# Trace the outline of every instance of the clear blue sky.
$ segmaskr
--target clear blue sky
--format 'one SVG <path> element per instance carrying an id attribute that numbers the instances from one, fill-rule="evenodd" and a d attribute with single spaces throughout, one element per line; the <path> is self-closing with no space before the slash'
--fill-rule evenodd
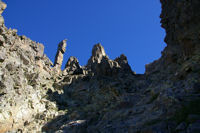
<path id="1" fill-rule="evenodd" d="M 25 35 L 30 38 L 45 45 L 45 52 L 49 58 L 53 61 L 56 53 L 57 45 L 60 41 L 66 38 L 68 39 L 68 44 L 66 53 L 64 57 L 64 65 L 70 56 L 76 56 L 78 59 L 81 65 L 85 65 L 91 54 L 93 45 L 100 42 L 104 47 L 109 57 L 113 59 L 123 53 L 128 57 L 129 64 L 136 73 L 144 73 L 144 66 L 161 56 L 161 52 L 165 46 L 164 40 L 165 32 L 160 26 L 160 20 L 159 16 L 161 11 L 161 6 L 159 0 L 84 0 L 11 0 L 4 0 L 8 6 L 3 14 L 5 21 L 7 27 L 17 29 L 19 35 Z"/>

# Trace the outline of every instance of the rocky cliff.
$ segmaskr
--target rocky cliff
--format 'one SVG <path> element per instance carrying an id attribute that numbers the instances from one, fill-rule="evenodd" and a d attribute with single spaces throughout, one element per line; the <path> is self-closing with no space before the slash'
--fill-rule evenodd
<path id="1" fill-rule="evenodd" d="M 200 133 L 200 45 L 199 47 L 200 40 L 200 8 L 199 10 L 200 2 L 197 0 L 161 0 L 162 7 L 161 20 L 162 26 L 166 31 L 166 36 L 165 40 L 167 47 L 163 50 L 161 58 L 146 66 L 146 70 L 145 74 L 135 74 L 129 65 L 126 56 L 122 54 L 114 60 L 109 59 L 109 57 L 101 44 L 94 45 L 90 58 L 86 66 L 80 66 L 77 57 L 70 57 L 67 62 L 64 70 L 60 70 L 67 44 L 66 40 L 61 41 L 58 45 L 56 56 L 53 64 L 44 53 L 44 45 L 40 43 L 33 41 L 26 37 L 17 35 L 17 30 L 13 29 L 7 29 L 4 24 L 4 18 L 0 15 L 0 116 L 0 133 L 9 132 L 15 133 L 44 132 L 51 133 L 55 132 L 60 133 L 141 133 Z M 0 1 L 0 14 L 1 14 L 6 8 L 6 4 Z"/>

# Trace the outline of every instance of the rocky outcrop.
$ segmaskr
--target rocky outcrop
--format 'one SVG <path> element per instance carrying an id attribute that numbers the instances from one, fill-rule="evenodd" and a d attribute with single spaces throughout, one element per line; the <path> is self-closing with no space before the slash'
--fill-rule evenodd
<path id="1" fill-rule="evenodd" d="M 83 70 L 79 64 L 78 59 L 77 58 L 72 56 L 72 57 L 69 58 L 65 66 L 64 73 L 66 73 L 70 75 L 81 74 L 83 74 Z"/>
<path id="2" fill-rule="evenodd" d="M 54 65 L 55 68 L 61 69 L 62 64 L 63 60 L 63 57 L 66 50 L 67 42 L 66 44 L 67 40 L 62 40 L 64 41 L 61 41 L 58 45 L 57 53 L 55 58 Z"/>
<path id="3" fill-rule="evenodd" d="M 99 42 L 98 44 L 94 45 L 93 49 L 92 50 L 92 55 L 90 59 L 88 60 L 87 67 L 93 69 L 95 68 L 98 63 L 100 63 L 103 57 L 107 57 L 107 56 L 103 47 Z"/>
<path id="4" fill-rule="evenodd" d="M 92 72 L 97 75 L 108 76 L 115 76 L 120 73 L 132 73 L 131 67 L 130 67 L 128 63 L 127 58 L 126 56 L 122 54 L 119 58 L 117 58 L 114 60 L 109 59 L 109 57 L 107 56 L 105 51 L 102 45 L 100 43 L 95 45 L 94 46 L 92 50 L 92 55 L 88 61 L 88 65 L 87 63 L 86 67 L 89 71 L 91 68 L 91 72 Z"/>
<path id="5" fill-rule="evenodd" d="M 200 19 L 199 14 L 200 16 L 200 11 L 198 7 L 200 6 L 200 2 L 197 0 L 170 0 L 166 1 L 164 0 L 160 0 L 162 5 L 161 21 L 162 27 L 166 30 L 166 34 L 165 41 L 167 45 L 167 46 L 162 53 L 162 58 L 149 65 L 146 66 L 146 73 L 151 73 L 165 69 L 166 70 L 168 66 L 178 68 L 178 67 L 174 65 L 181 64 L 192 57 L 197 55 L 199 50 L 200 50 L 199 43 L 200 26 L 199 21 Z M 174 74 L 176 70 L 177 69 L 174 69 Z M 172 68 L 169 69 L 172 70 Z"/>
<path id="6" fill-rule="evenodd" d="M 123 54 L 121 55 L 119 55 L 121 56 L 117 58 L 113 61 L 116 61 L 124 72 L 131 73 L 132 72 L 131 68 L 128 63 L 127 57 Z"/>
<path id="7" fill-rule="evenodd" d="M 0 25 L 3 25 L 4 23 L 4 18 L 2 16 L 3 11 L 5 10 L 7 6 L 4 2 L 0 1 Z"/>
<path id="8" fill-rule="evenodd" d="M 7 29 L 0 19 L 0 122 L 0 133 L 9 132 L 25 132 L 23 133 L 36 132 L 58 133 L 67 132 L 71 133 L 94 132 L 99 132 L 103 133 L 112 132 L 122 133 L 126 132 L 135 133 L 153 133 L 157 132 L 168 133 L 174 132 L 179 133 L 185 132 L 189 133 L 200 132 L 199 128 L 200 114 L 200 67 L 199 28 L 199 6 L 200 2 L 197 0 L 161 0 L 162 5 L 161 22 L 167 33 L 165 40 L 167 46 L 162 53 L 161 58 L 146 66 L 146 74 L 135 74 L 131 69 L 128 63 L 127 57 L 123 54 L 114 60 L 109 59 L 102 45 L 97 43 L 93 48 L 91 56 L 86 66 L 80 66 L 77 57 L 70 57 L 67 62 L 63 71 L 61 71 L 61 67 L 63 60 L 63 56 L 66 50 L 66 39 L 59 44 L 54 64 L 49 59 L 44 53 L 44 45 L 33 41 L 26 37 L 17 35 L 17 30 Z M 0 15 L 6 6 L 3 2 L 0 2 Z"/>
<path id="9" fill-rule="evenodd" d="M 47 117 L 53 117 L 50 115 L 56 115 L 55 111 L 47 109 L 49 105 L 50 106 L 55 107 L 55 104 L 51 102 L 44 98 L 46 90 L 45 91 L 44 86 L 51 86 L 51 81 L 46 80 L 51 78 L 51 61 L 45 56 L 44 51 L 44 47 L 42 44 L 35 42 L 24 36 L 18 36 L 16 30 L 7 29 L 1 20 L 0 31 L 0 104 L 0 132 L 3 133 L 7 131 L 17 131 L 24 130 L 24 132 L 29 132 L 27 128 L 23 129 L 25 125 L 31 126 L 36 117 L 43 115 Z M 6 6 L 6 4 L 0 1 L 0 14 L 2 13 Z M 41 126 L 40 124 L 46 120 L 38 120 L 38 127 Z M 0 15 L 0 19 L 3 17 Z M 43 90 L 41 89 L 43 85 Z"/>
<path id="10" fill-rule="evenodd" d="M 162 9 L 161 18 L 162 27 L 165 28 L 166 32 L 165 42 L 167 43 L 167 47 L 165 51 L 165 55 L 169 57 L 180 58 L 180 57 L 184 58 L 190 56 L 194 54 L 195 50 L 199 50 L 199 44 L 198 46 L 199 38 L 199 24 L 200 16 L 199 18 L 200 12 L 199 8 L 200 2 L 197 0 L 187 0 L 177 1 L 179 0 L 171 1 L 173 0 L 167 1 L 161 0 L 162 5 Z"/>

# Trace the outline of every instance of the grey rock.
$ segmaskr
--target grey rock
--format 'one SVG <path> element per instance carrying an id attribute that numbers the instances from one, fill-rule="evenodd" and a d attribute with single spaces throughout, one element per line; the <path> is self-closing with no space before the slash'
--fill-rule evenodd
<path id="1" fill-rule="evenodd" d="M 5 42 L 5 40 L 3 36 L 1 34 L 0 36 L 0 46 L 4 46 L 3 45 Z"/>
<path id="2" fill-rule="evenodd" d="M 59 45 L 54 64 L 54 68 L 51 67 L 52 63 L 44 53 L 44 46 L 37 43 L 24 36 L 18 36 L 15 30 L 7 29 L 4 24 L 0 26 L 0 52 L 6 55 L 0 64 L 0 132 L 8 132 L 6 131 L 21 132 L 100 132 L 105 133 L 114 132 L 118 133 L 123 132 L 166 133 L 173 132 L 176 128 L 177 132 L 185 132 L 192 133 L 199 132 L 199 115 L 189 115 L 187 119 L 190 123 L 189 127 L 183 123 L 179 125 L 172 119 L 175 113 L 181 109 L 182 105 L 187 108 L 187 103 L 194 103 L 198 105 L 199 101 L 199 96 L 198 91 L 192 91 L 199 88 L 198 84 L 200 75 L 199 59 L 200 60 L 199 30 L 200 15 L 199 0 L 161 0 L 162 6 L 161 22 L 166 31 L 166 38 L 167 46 L 162 53 L 162 57 L 147 67 L 146 74 L 137 74 L 133 75 L 126 56 L 122 55 L 114 60 L 108 58 L 102 45 L 98 44 L 93 47 L 92 54 L 87 65 L 82 67 L 75 57 L 70 57 L 63 72 L 59 73 L 62 63 L 64 54 L 66 50 L 66 40 L 62 41 Z M 198 109 L 195 105 L 191 104 L 191 111 Z"/>
<path id="3" fill-rule="evenodd" d="M 54 63 L 54 67 L 58 68 L 59 70 L 61 68 L 63 60 L 64 52 L 65 54 L 67 43 L 66 45 L 67 40 L 64 40 L 60 42 L 58 46 L 57 52 Z"/>
<path id="4" fill-rule="evenodd" d="M 95 72 L 97 75 L 108 76 L 116 76 L 116 75 L 119 71 L 120 67 L 118 63 L 114 61 L 110 60 L 106 57 L 103 57 L 100 63 L 98 64 L 97 64 Z"/>
<path id="5" fill-rule="evenodd" d="M 121 57 L 116 58 L 114 61 L 118 62 L 119 66 L 121 67 L 122 71 L 131 73 L 132 72 L 131 68 L 128 63 L 127 57 L 123 54 L 121 55 L 119 56 Z"/>
<path id="6" fill-rule="evenodd" d="M 88 61 L 87 66 L 88 67 L 93 67 L 94 65 L 94 68 L 96 64 L 100 63 L 103 58 L 108 56 L 106 54 L 104 48 L 99 42 L 98 44 L 94 45 L 94 46 L 92 50 L 92 55 Z"/>
<path id="7" fill-rule="evenodd" d="M 72 56 L 72 57 L 69 58 L 65 66 L 64 72 L 65 71 L 69 74 L 71 75 L 76 74 L 83 74 L 83 70 L 79 64 L 78 59 L 77 58 Z"/>
<path id="8" fill-rule="evenodd" d="M 86 68 L 90 70 L 97 75 L 108 76 L 115 76 L 120 73 L 132 73 L 131 67 L 130 67 L 128 63 L 127 58 L 126 56 L 122 54 L 122 55 L 114 60 L 110 60 L 108 56 L 107 56 L 105 51 L 102 45 L 100 43 L 95 45 L 94 46 L 92 50 L 92 55 L 90 59 L 88 61 L 88 65 L 87 63 Z"/>
<path id="9" fill-rule="evenodd" d="M 37 43 L 37 47 L 36 52 L 37 50 L 37 56 L 39 57 L 43 57 L 44 53 L 44 45 L 40 43 Z"/>
<path id="10" fill-rule="evenodd" d="M 28 59 L 28 55 L 27 57 L 24 53 L 20 53 L 20 58 L 25 65 L 28 65 L 30 62 L 29 57 Z"/>
<path id="11" fill-rule="evenodd" d="M 6 8 L 7 6 L 4 2 L 0 1 L 0 16 Z"/>
<path id="12" fill-rule="evenodd" d="M 0 62 L 3 62 L 6 58 L 6 53 L 5 52 L 1 52 L 0 50 Z"/>
<path id="13" fill-rule="evenodd" d="M 4 24 L 4 20 L 3 16 L 0 15 L 0 25 Z"/>

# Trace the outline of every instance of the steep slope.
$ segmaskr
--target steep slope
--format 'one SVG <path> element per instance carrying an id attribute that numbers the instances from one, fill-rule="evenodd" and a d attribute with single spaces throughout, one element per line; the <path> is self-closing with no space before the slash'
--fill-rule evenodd
<path id="1" fill-rule="evenodd" d="M 162 6 L 161 20 L 162 26 L 166 31 L 166 36 L 165 40 L 167 46 L 162 53 L 162 57 L 150 64 L 146 65 L 146 73 L 141 75 L 136 74 L 132 71 L 124 54 L 114 60 L 110 60 L 101 44 L 94 45 L 91 56 L 86 66 L 80 66 L 77 57 L 70 57 L 63 71 L 61 69 L 63 58 L 67 44 L 65 39 L 59 43 L 54 65 L 44 54 L 44 46 L 31 40 L 24 36 L 18 36 L 15 30 L 5 28 L 3 17 L 0 15 L 0 99 L 1 103 L 0 108 L 0 132 L 34 132 L 81 133 L 85 132 L 92 133 L 122 133 L 126 132 L 131 133 L 169 133 L 173 132 L 178 133 L 200 133 L 200 127 L 200 51 L 199 45 L 200 41 L 200 8 L 199 10 L 200 2 L 197 0 L 161 0 Z M 0 1 L 1 14 L 7 5 Z"/>
<path id="2" fill-rule="evenodd" d="M 53 76 L 51 65 L 52 65 L 51 61 L 44 54 L 44 46 L 31 40 L 24 36 L 17 36 L 17 30 L 7 29 L 4 25 L 3 17 L 1 15 L 0 36 L 0 103 L 0 132 L 4 132 L 10 130 L 22 130 L 23 126 L 27 125 L 42 115 L 46 119 L 53 117 L 57 114 L 56 110 L 50 109 L 48 108 L 56 108 L 56 104 L 52 103 L 45 98 L 47 87 L 51 87 L 54 81 Z M 6 7 L 6 4 L 0 1 L 1 14 Z"/>

